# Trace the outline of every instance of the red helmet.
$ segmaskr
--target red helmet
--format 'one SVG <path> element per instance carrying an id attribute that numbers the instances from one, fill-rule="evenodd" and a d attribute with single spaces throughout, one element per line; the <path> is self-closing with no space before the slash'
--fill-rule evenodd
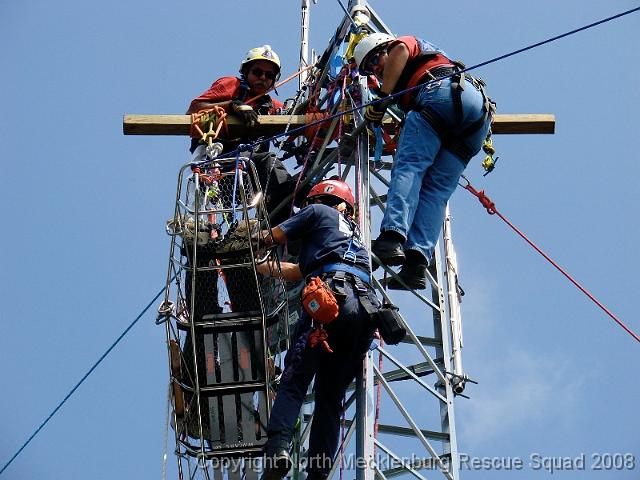
<path id="1" fill-rule="evenodd" d="M 352 191 L 348 184 L 340 180 L 328 179 L 330 180 L 324 180 L 315 185 L 310 191 L 306 198 L 308 203 L 311 199 L 318 197 L 318 198 L 328 196 L 337 198 L 345 202 L 350 210 L 354 212 L 354 196 Z"/>

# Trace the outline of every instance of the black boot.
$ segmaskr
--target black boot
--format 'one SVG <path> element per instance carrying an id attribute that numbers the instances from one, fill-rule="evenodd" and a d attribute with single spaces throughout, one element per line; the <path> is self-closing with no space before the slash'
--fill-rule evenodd
<path id="1" fill-rule="evenodd" d="M 420 253 L 414 250 L 407 250 L 406 255 L 406 261 L 398 275 L 403 282 L 408 286 L 406 287 L 393 277 L 388 282 L 388 288 L 394 290 L 405 290 L 409 289 L 416 290 L 422 290 L 426 288 L 426 273 L 428 266 L 428 260 Z"/>
<path id="2" fill-rule="evenodd" d="M 327 473 L 323 473 L 317 472 L 311 471 L 313 472 L 308 472 L 306 480 L 326 480 L 328 476 L 328 474 Z"/>
<path id="3" fill-rule="evenodd" d="M 287 450 L 283 449 L 272 456 L 267 456 L 265 459 L 265 465 L 262 480 L 281 480 L 288 472 L 292 466 L 292 462 L 289 454 Z"/>
<path id="4" fill-rule="evenodd" d="M 405 261 L 405 254 L 402 247 L 405 241 L 404 237 L 400 233 L 391 230 L 387 231 L 382 231 L 378 238 L 372 242 L 372 251 L 384 265 L 391 266 L 402 265 Z M 378 267 L 375 265 L 374 270 Z"/>

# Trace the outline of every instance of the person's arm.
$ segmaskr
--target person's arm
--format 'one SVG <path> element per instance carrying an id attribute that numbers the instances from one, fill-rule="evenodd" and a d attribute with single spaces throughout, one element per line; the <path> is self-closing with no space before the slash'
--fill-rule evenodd
<path id="1" fill-rule="evenodd" d="M 271 230 L 266 229 L 262 230 L 253 237 L 257 239 L 262 238 L 264 241 L 267 247 L 275 243 L 282 245 L 282 244 L 286 243 L 287 239 L 285 234 L 283 230 L 278 226 L 269 229 Z"/>
<path id="2" fill-rule="evenodd" d="M 280 262 L 280 269 L 282 274 L 282 278 L 286 281 L 299 281 L 303 279 L 303 276 L 298 264 L 287 262 Z M 273 260 L 272 262 L 265 262 L 260 264 L 256 264 L 256 270 L 261 274 L 267 276 L 273 276 L 273 273 L 278 271 L 276 264 Z"/>
<path id="3" fill-rule="evenodd" d="M 197 101 L 194 100 L 190 105 L 186 113 L 187 114 L 191 114 L 203 110 L 212 108 L 215 106 L 220 106 L 224 108 L 227 108 L 231 102 L 230 100 L 226 101 L 217 102 Z"/>
<path id="4" fill-rule="evenodd" d="M 227 108 L 237 93 L 241 81 L 235 77 L 221 77 L 213 82 L 209 88 L 201 94 L 193 99 L 188 107 L 187 114 L 194 113 L 198 111 L 216 106 Z"/>
<path id="5" fill-rule="evenodd" d="M 409 59 L 409 48 L 403 43 L 399 42 L 388 51 L 388 56 L 385 62 L 381 90 L 383 93 L 390 94 L 394 91 L 396 85 Z"/>

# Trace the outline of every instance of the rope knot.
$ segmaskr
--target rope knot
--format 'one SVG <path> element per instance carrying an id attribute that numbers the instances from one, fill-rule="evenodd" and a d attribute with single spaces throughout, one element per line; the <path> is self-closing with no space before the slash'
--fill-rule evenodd
<path id="1" fill-rule="evenodd" d="M 488 213 L 492 215 L 496 213 L 496 210 L 494 202 L 492 202 L 490 198 L 486 196 L 484 190 L 479 191 L 481 192 L 477 192 L 476 196 L 477 196 L 480 202 L 487 211 Z"/>
<path id="2" fill-rule="evenodd" d="M 328 334 L 321 324 L 313 330 L 309 335 L 308 344 L 310 348 L 314 348 L 319 345 L 320 345 L 325 352 L 330 353 L 334 353 L 328 343 Z"/>

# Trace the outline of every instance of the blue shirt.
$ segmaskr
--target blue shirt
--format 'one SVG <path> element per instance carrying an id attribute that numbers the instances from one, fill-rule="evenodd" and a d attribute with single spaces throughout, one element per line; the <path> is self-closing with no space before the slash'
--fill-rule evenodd
<path id="1" fill-rule="evenodd" d="M 369 273 L 369 255 L 366 249 L 360 242 L 360 238 L 354 234 L 355 224 L 334 208 L 321 204 L 313 204 L 305 207 L 293 216 L 278 226 L 289 240 L 301 240 L 301 245 L 298 261 L 302 274 L 305 276 L 322 266 L 327 264 L 343 262 L 343 256 L 348 251 L 350 242 L 352 245 L 351 249 L 356 255 L 355 266 Z"/>

